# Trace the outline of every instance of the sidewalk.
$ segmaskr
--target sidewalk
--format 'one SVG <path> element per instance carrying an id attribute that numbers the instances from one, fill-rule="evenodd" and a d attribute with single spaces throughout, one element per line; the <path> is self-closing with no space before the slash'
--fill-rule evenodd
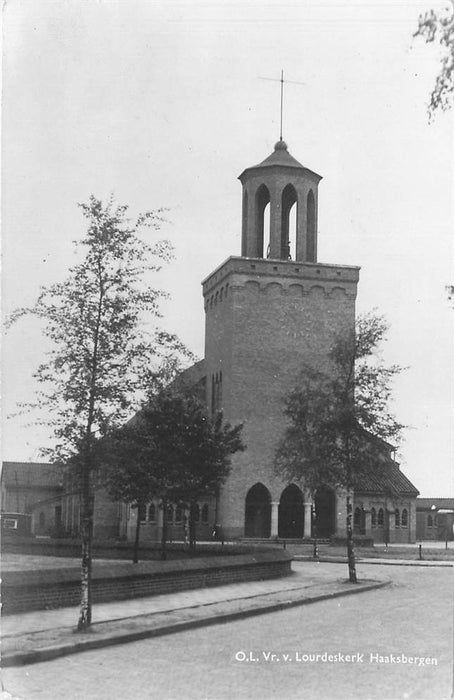
<path id="1" fill-rule="evenodd" d="M 274 611 L 336 597 L 364 592 L 385 586 L 389 582 L 362 578 L 359 584 L 351 584 L 346 581 L 344 571 L 337 573 L 329 567 L 320 567 L 319 563 L 307 561 L 303 564 L 299 562 L 293 563 L 294 572 L 288 577 L 263 581 L 240 583 L 109 603 L 99 603 L 93 606 L 93 622 L 89 632 L 80 635 L 74 632 L 78 615 L 78 608 L 67 608 L 3 616 L 2 624 L 2 662 L 4 667 L 43 661 L 86 650 L 153 637 L 202 626 Z"/>
<path id="2" fill-rule="evenodd" d="M 435 567 L 439 566 L 444 567 L 454 567 L 454 561 L 444 560 L 424 560 L 414 559 L 416 560 L 402 559 L 355 556 L 356 564 L 370 564 L 396 566 L 412 566 Z M 332 556 L 321 554 L 318 559 L 322 563 L 338 563 L 347 564 L 347 556 Z M 297 554 L 292 556 L 294 561 L 313 561 L 313 557 L 306 555 L 299 555 Z"/>

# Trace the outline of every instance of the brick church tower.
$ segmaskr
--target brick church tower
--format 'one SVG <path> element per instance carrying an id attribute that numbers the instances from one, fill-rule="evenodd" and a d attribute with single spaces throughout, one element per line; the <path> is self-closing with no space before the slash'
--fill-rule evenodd
<path id="1" fill-rule="evenodd" d="M 330 349 L 336 334 L 342 329 L 355 327 L 355 305 L 359 268 L 317 262 L 318 187 L 321 177 L 301 164 L 290 154 L 284 141 L 280 140 L 271 155 L 258 165 L 246 169 L 239 177 L 243 188 L 241 257 L 230 257 L 202 282 L 206 317 L 204 374 L 206 378 L 208 406 L 214 411 L 222 408 L 226 421 L 244 424 L 243 435 L 247 450 L 234 456 L 231 473 L 219 496 L 216 519 L 226 538 L 247 537 L 311 537 L 311 503 L 303 484 L 287 484 L 274 473 L 273 461 L 276 448 L 285 427 L 283 399 L 296 384 L 304 363 L 320 366 Z M 328 490 L 316 494 L 319 535 L 344 534 L 345 506 L 343 497 Z"/>

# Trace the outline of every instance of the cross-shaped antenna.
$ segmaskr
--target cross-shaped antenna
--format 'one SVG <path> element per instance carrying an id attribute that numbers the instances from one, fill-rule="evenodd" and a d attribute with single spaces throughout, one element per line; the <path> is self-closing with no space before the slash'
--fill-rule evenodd
<path id="1" fill-rule="evenodd" d="M 259 77 L 259 79 L 269 80 L 277 82 L 278 80 L 280 83 L 280 141 L 282 141 L 283 131 L 283 108 L 284 82 L 289 83 L 301 85 L 307 85 L 302 82 L 288 80 L 284 80 L 284 72 L 285 71 L 281 70 L 281 75 L 280 79 L 274 78 L 263 77 Z"/>

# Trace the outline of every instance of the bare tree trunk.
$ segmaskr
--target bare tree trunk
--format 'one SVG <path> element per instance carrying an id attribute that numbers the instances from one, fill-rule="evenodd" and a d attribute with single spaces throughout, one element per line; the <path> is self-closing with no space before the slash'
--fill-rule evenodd
<path id="1" fill-rule="evenodd" d="M 139 560 L 139 549 L 140 527 L 140 519 L 141 511 L 140 504 L 138 504 L 137 509 L 137 517 L 136 524 L 135 537 L 133 553 L 133 564 L 137 564 Z"/>
<path id="2" fill-rule="evenodd" d="M 315 503 L 311 508 L 311 522 L 312 526 L 313 548 L 313 558 L 318 560 L 319 556 L 318 544 L 317 521 L 317 517 L 315 507 Z"/>
<path id="3" fill-rule="evenodd" d="M 357 583 L 356 566 L 353 537 L 353 526 L 352 522 L 353 518 L 353 510 L 350 493 L 348 491 L 347 496 L 347 519 L 346 523 L 347 527 L 347 554 L 348 558 L 349 580 L 352 583 Z"/>
<path id="4" fill-rule="evenodd" d="M 102 280 L 102 266 L 98 260 L 99 295 L 96 324 L 93 339 L 94 343 L 91 359 L 91 373 L 89 390 L 87 419 L 85 431 L 85 442 L 83 450 L 82 477 L 82 510 L 83 514 L 82 533 L 81 595 L 80 610 L 77 631 L 86 631 L 90 625 L 92 616 L 91 603 L 92 559 L 93 515 L 94 497 L 92 497 L 92 430 L 94 418 L 98 365 L 98 351 L 104 293 L 104 286 Z"/>
<path id="5" fill-rule="evenodd" d="M 92 614 L 91 605 L 92 554 L 93 514 L 93 505 L 90 490 L 90 466 L 88 460 L 83 469 L 83 480 L 81 497 L 82 499 L 82 552 L 81 575 L 81 596 L 79 617 L 77 630 L 84 631 L 90 626 Z"/>
<path id="6" fill-rule="evenodd" d="M 167 539 L 167 501 L 163 499 L 162 502 L 163 521 L 162 522 L 161 546 L 161 560 L 164 561 L 167 559 L 167 551 L 166 547 Z"/>
<path id="7" fill-rule="evenodd" d="M 189 547 L 190 551 L 194 552 L 196 548 L 196 529 L 195 516 L 194 518 L 196 505 L 195 503 L 191 503 L 189 511 Z"/>

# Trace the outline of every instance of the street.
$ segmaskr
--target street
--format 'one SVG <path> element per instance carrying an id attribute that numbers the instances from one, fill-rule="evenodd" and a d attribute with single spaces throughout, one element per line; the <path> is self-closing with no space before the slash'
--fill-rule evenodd
<path id="1" fill-rule="evenodd" d="M 453 568 L 368 565 L 358 565 L 358 575 L 381 579 L 392 578 L 391 586 L 369 592 L 298 607 L 288 610 L 143 641 L 83 653 L 20 668 L 7 668 L 3 675 L 4 688 L 13 698 L 55 700 L 112 700 L 126 698 L 171 700 L 181 698 L 198 700 L 303 698 L 348 700 L 415 698 L 440 700 L 451 697 L 453 674 Z M 293 567 L 331 567 L 334 578 L 347 573 L 346 565 L 300 562 Z"/>

